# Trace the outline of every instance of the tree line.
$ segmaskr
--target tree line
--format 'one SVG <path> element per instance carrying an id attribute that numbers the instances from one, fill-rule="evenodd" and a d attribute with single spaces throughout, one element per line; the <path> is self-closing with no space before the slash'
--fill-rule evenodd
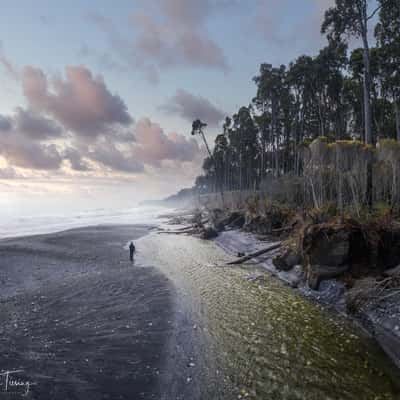
<path id="1" fill-rule="evenodd" d="M 359 149 L 365 162 L 362 178 L 363 202 L 371 204 L 377 197 L 380 187 L 373 186 L 374 179 L 378 179 L 377 166 L 382 160 L 378 154 L 367 156 L 383 146 L 399 156 L 396 149 L 400 141 L 400 0 L 336 0 L 334 6 L 326 11 L 321 31 L 327 38 L 327 45 L 314 56 L 302 55 L 288 65 L 274 66 L 267 63 L 261 65 L 258 75 L 253 78 L 256 88 L 256 93 L 250 104 L 242 107 L 233 115 L 225 120 L 222 132 L 216 138 L 212 154 L 203 161 L 203 174 L 196 179 L 195 187 L 198 193 L 214 192 L 218 190 L 257 190 L 266 186 L 266 182 L 290 176 L 307 178 L 313 175 L 312 165 L 321 170 L 325 167 L 311 158 L 314 153 L 309 145 L 317 139 L 327 144 L 336 143 L 335 149 L 346 149 L 350 146 Z M 349 50 L 349 43 L 353 38 L 361 40 L 362 47 Z M 314 204 L 311 188 L 308 184 L 309 197 Z M 337 163 L 327 163 L 326 167 L 332 169 Z M 374 36 L 374 47 L 370 42 L 371 32 Z M 389 173 L 397 176 L 397 170 Z"/>

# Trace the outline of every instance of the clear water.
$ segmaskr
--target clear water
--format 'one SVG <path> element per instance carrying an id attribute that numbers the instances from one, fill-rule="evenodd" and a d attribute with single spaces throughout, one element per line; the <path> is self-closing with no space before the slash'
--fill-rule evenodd
<path id="1" fill-rule="evenodd" d="M 262 284 L 249 281 L 250 270 L 210 266 L 221 265 L 227 260 L 226 254 L 212 243 L 201 241 L 193 237 L 150 234 L 138 241 L 138 263 L 158 266 L 174 284 L 177 292 L 177 306 L 182 323 L 178 335 L 181 339 L 181 344 L 171 343 L 171 354 L 176 346 L 186 346 L 184 360 L 174 359 L 172 369 L 189 382 L 196 394 L 191 398 L 214 399 L 302 399 L 306 400 L 337 399 L 395 399 L 400 397 L 393 384 L 396 377 L 393 367 L 376 343 L 369 339 L 350 322 L 305 299 L 266 273 Z M 184 365 L 192 360 L 196 368 L 193 372 Z M 165 398 L 185 398 L 172 391 Z M 169 378 L 172 383 L 177 378 L 170 374 Z"/>

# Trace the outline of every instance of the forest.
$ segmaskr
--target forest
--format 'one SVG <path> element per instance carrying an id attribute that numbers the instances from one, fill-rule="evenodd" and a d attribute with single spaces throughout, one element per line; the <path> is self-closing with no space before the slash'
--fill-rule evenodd
<path id="1" fill-rule="evenodd" d="M 358 215 L 365 209 L 384 204 L 394 209 L 398 207 L 400 198 L 400 0 L 336 0 L 335 5 L 327 10 L 321 28 L 321 34 L 326 36 L 328 44 L 315 55 L 302 55 L 287 65 L 274 66 L 264 62 L 253 80 L 255 87 L 255 95 L 250 104 L 242 107 L 224 122 L 222 132 L 216 137 L 214 148 L 203 164 L 203 174 L 195 180 L 195 193 L 202 194 L 222 191 L 255 191 L 264 193 L 273 200 L 298 206 L 319 208 L 326 204 L 332 204 L 339 209 L 350 209 Z"/>

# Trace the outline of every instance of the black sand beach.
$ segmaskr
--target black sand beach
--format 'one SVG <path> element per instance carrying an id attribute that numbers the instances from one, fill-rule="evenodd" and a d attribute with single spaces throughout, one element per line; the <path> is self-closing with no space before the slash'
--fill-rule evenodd
<path id="1" fill-rule="evenodd" d="M 124 247 L 128 241 L 136 239 L 148 232 L 148 227 L 126 226 L 103 226 L 72 230 L 54 234 L 4 240 L 0 241 L 0 371 L 20 371 L 9 376 L 9 390 L 5 391 L 6 375 L 1 376 L 0 399 L 19 396 L 28 386 L 10 386 L 11 378 L 23 383 L 30 382 L 28 398 L 47 400 L 81 400 L 159 398 L 159 375 L 163 352 L 170 329 L 168 321 L 172 318 L 171 285 L 163 275 L 151 267 L 141 268 L 130 263 L 128 251 Z"/>
<path id="2" fill-rule="evenodd" d="M 399 395 L 390 363 L 378 346 L 347 321 L 326 311 L 297 294 L 269 275 L 254 279 L 255 270 L 242 268 L 215 268 L 232 259 L 213 243 L 188 236 L 160 235 L 143 226 L 118 225 L 81 228 L 53 234 L 10 239 L 0 241 L 0 374 L 6 371 L 18 371 L 10 375 L 7 388 L 7 375 L 0 375 L 0 400 L 24 398 L 47 400 L 155 399 L 160 400 L 229 400 L 233 398 L 321 400 L 327 398 L 338 400 L 369 399 L 397 399 Z M 138 249 L 134 265 L 130 262 L 127 244 L 134 239 Z"/>

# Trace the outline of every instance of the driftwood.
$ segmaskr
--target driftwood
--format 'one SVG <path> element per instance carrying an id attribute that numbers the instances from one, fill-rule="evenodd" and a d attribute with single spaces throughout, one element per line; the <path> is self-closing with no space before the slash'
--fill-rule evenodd
<path id="1" fill-rule="evenodd" d="M 175 230 L 171 230 L 159 231 L 158 234 L 172 234 L 176 235 L 185 234 L 194 234 L 199 233 L 199 230 L 194 228 L 188 228 L 190 229 Z"/>
<path id="2" fill-rule="evenodd" d="M 251 254 L 248 255 L 244 257 L 239 258 L 236 260 L 232 262 L 227 263 L 227 265 L 238 265 L 257 257 L 262 255 L 266 253 L 277 249 L 281 247 L 281 243 L 277 243 L 279 244 L 272 245 L 268 247 Z"/>
<path id="3" fill-rule="evenodd" d="M 272 233 L 280 233 L 288 231 L 292 229 L 292 226 L 287 226 L 285 227 L 274 229 L 271 230 Z"/>

